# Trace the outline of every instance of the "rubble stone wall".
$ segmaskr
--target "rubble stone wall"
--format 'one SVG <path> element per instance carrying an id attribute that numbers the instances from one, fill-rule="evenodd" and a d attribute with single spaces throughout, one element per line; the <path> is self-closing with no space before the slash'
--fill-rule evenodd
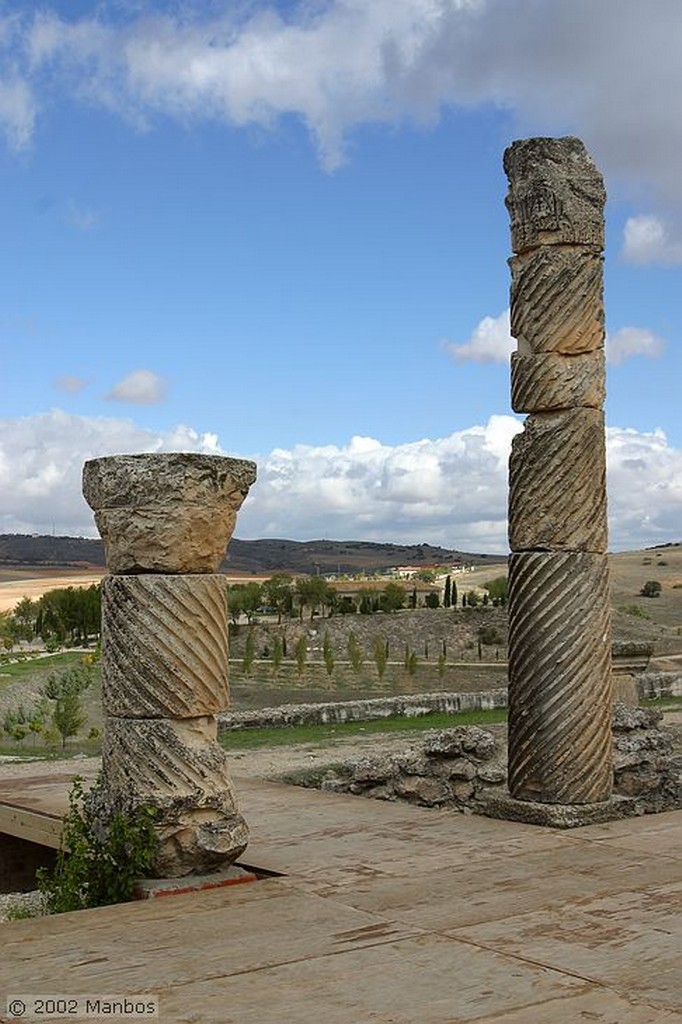
<path id="1" fill-rule="evenodd" d="M 405 753 L 363 758 L 319 771 L 291 776 L 289 780 L 333 792 L 342 792 L 393 801 L 401 800 L 424 807 L 448 807 L 464 813 L 487 813 L 489 804 L 507 793 L 507 746 L 486 730 L 474 726 L 429 732 Z M 674 752 L 674 738 L 671 732 L 660 727 L 661 713 L 651 709 L 632 709 L 618 703 L 614 709 L 612 723 L 614 758 L 614 799 L 609 817 L 634 816 L 682 807 L 682 756 Z M 575 824 L 569 817 L 554 824 L 565 827 Z"/>

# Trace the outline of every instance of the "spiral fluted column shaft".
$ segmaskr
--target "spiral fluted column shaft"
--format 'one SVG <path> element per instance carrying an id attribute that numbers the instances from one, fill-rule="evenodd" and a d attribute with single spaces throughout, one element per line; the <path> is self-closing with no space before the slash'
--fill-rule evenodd
<path id="1" fill-rule="evenodd" d="M 212 870 L 232 863 L 248 843 L 248 827 L 238 811 L 225 753 L 217 741 L 217 714 L 228 707 L 228 618 L 224 577 L 216 574 L 241 504 L 256 474 L 253 463 L 213 456 L 173 453 L 102 458 L 85 463 L 83 489 L 104 540 L 110 575 L 104 580 L 102 598 L 102 693 L 105 724 L 101 786 L 92 799 L 105 820 L 113 810 L 153 806 L 159 840 L 154 869 L 156 876 L 175 876 Z"/>
<path id="2" fill-rule="evenodd" d="M 602 178 L 578 138 L 538 139 L 517 141 L 505 152 L 504 163 L 510 186 L 506 202 L 511 216 L 511 326 L 519 348 L 512 358 L 512 405 L 515 411 L 529 413 L 523 432 L 514 439 L 510 464 L 509 531 L 511 551 L 509 582 L 509 790 L 516 799 L 561 804 L 595 803 L 608 799 L 612 786 L 610 642 L 607 548 L 605 437 L 602 407 L 605 392 L 602 264 L 604 188 Z"/>

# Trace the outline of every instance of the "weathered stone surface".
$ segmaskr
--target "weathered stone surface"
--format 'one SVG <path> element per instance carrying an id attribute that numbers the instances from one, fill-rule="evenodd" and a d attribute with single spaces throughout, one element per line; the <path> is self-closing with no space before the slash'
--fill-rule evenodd
<path id="1" fill-rule="evenodd" d="M 512 554 L 509 565 L 509 608 L 510 630 L 509 653 L 509 790 L 516 799 L 573 804 L 596 802 L 608 799 L 612 784 L 610 622 L 608 595 L 608 569 L 606 556 L 574 552 L 528 552 Z"/>
<path id="2" fill-rule="evenodd" d="M 159 877 L 177 877 L 214 871 L 233 863 L 247 847 L 249 836 L 248 827 L 242 816 L 238 813 L 219 815 L 198 810 L 183 813 L 172 823 L 168 818 L 159 828 L 159 846 L 153 867 Z"/>
<path id="3" fill-rule="evenodd" d="M 210 717 L 183 720 L 133 719 L 108 716 L 105 720 L 103 748 L 102 799 L 107 807 L 148 805 L 156 808 L 160 844 L 153 870 L 159 877 L 172 877 L 194 872 L 207 871 L 234 861 L 245 848 L 248 841 L 248 829 L 237 808 L 225 752 L 216 742 L 216 721 Z"/>
<path id="4" fill-rule="evenodd" d="M 599 351 L 604 345 L 603 273 L 602 258 L 597 254 L 578 250 L 549 248 L 536 250 L 509 260 L 512 278 L 511 299 L 511 333 L 517 339 L 520 353 L 525 354 L 553 353 L 564 355 L 576 355 Z"/>
<path id="5" fill-rule="evenodd" d="M 657 728 L 663 720 L 663 714 L 660 710 L 653 708 L 628 707 L 620 703 L 615 703 L 613 710 L 612 724 L 614 733 L 628 733 L 636 729 L 642 729 L 647 730 Z"/>
<path id="6" fill-rule="evenodd" d="M 495 754 L 496 747 L 494 739 L 490 733 L 476 726 L 462 726 L 451 729 L 428 733 L 425 738 L 423 746 L 424 753 L 429 757 L 440 758 L 459 758 L 465 755 L 469 755 L 480 761 L 490 760 Z"/>
<path id="7" fill-rule="evenodd" d="M 505 152 L 504 164 L 509 180 L 507 204 L 511 220 L 512 247 L 511 330 L 519 343 L 512 369 L 512 399 L 516 411 L 530 411 L 523 433 L 514 439 L 510 461 L 509 524 L 510 549 L 509 680 L 509 790 L 514 800 L 562 805 L 606 804 L 612 790 L 611 689 L 607 545 L 605 433 L 601 404 L 604 396 L 603 211 L 606 196 L 601 176 L 578 138 L 518 140 Z"/>
<path id="8" fill-rule="evenodd" d="M 517 253 L 534 246 L 562 244 L 590 246 L 599 251 L 604 245 L 603 209 L 606 198 L 603 179 L 581 141 L 573 137 L 558 138 L 534 138 L 516 141 L 504 152 L 504 168 L 510 181 L 510 186 L 506 201 L 511 221 L 512 248 Z"/>
<path id="9" fill-rule="evenodd" d="M 430 777 L 406 775 L 398 777 L 394 784 L 394 792 L 399 798 L 425 806 L 436 806 L 445 803 L 452 798 L 453 793 L 452 789 L 444 780 Z M 473 787 L 465 783 L 470 791 L 468 795 L 473 791 Z"/>
<path id="10" fill-rule="evenodd" d="M 213 573 L 217 571 L 234 528 L 236 514 L 256 476 L 255 463 L 216 456 L 184 453 L 111 456 L 86 462 L 83 473 L 83 493 L 91 508 L 104 543 L 110 573 Z"/>
<path id="11" fill-rule="evenodd" d="M 482 791 L 479 796 L 478 812 L 489 817 L 522 822 L 539 826 L 561 829 L 578 828 L 642 814 L 644 810 L 639 810 L 635 800 L 618 794 L 600 802 L 575 804 L 535 802 L 524 799 L 517 799 L 508 793 L 500 793 L 496 788 L 488 792 Z"/>
<path id="12" fill-rule="evenodd" d="M 235 809 L 235 797 L 228 770 L 227 755 L 217 742 L 217 727 L 215 719 L 210 716 L 182 720 L 166 719 L 137 719 L 106 716 L 103 744 L 104 771 L 107 789 L 117 801 L 127 797 L 138 803 L 149 802 L 161 810 L 175 811 L 198 807 L 231 812 Z"/>
<path id="13" fill-rule="evenodd" d="M 229 705 L 228 672 L 228 628 L 225 579 L 220 575 L 139 575 L 107 577 L 103 582 L 102 663 L 103 704 L 110 715 L 140 718 L 195 718 L 224 712 Z"/>
<path id="14" fill-rule="evenodd" d="M 604 553 L 607 547 L 606 492 L 605 486 L 606 466 L 603 414 L 595 409 L 576 409 L 564 412 L 533 414 L 526 421 L 524 431 L 514 437 L 510 463 L 509 517 L 509 538 L 512 551 L 539 550 L 568 550 Z"/>
<path id="15" fill-rule="evenodd" d="M 370 757 L 336 766 L 293 773 L 288 781 L 333 792 L 344 792 L 387 801 L 401 800 L 423 806 L 442 806 L 466 813 L 477 813 L 558 828 L 572 828 L 609 820 L 682 807 L 682 758 L 672 752 L 672 736 L 665 730 L 657 729 L 646 711 L 642 716 L 616 704 L 611 712 L 616 747 L 614 796 L 601 802 L 555 803 L 513 798 L 506 787 L 505 752 L 504 742 L 476 727 L 459 727 L 428 734 L 405 754 Z M 482 761 L 472 752 L 483 747 L 492 751 L 492 758 Z M 444 751 L 460 750 L 463 756 L 455 759 L 442 755 Z M 580 747 L 575 750 L 576 759 L 581 757 Z"/>
<path id="16" fill-rule="evenodd" d="M 334 702 L 321 702 L 313 704 L 287 704 L 274 707 L 229 712 L 219 716 L 220 728 L 236 730 L 249 727 L 283 727 L 302 724 L 323 724 L 362 721 L 392 717 L 418 717 L 433 712 L 453 713 L 472 710 L 487 710 L 506 706 L 506 687 L 479 693 L 448 693 L 411 694 L 398 696 Z"/>
<path id="17" fill-rule="evenodd" d="M 605 395 L 605 364 L 604 353 L 600 351 L 584 355 L 570 356 L 558 356 L 553 354 L 525 355 L 513 353 L 511 359 L 511 375 L 512 409 L 518 413 L 547 412 L 572 409 L 582 407 L 602 408 Z"/>

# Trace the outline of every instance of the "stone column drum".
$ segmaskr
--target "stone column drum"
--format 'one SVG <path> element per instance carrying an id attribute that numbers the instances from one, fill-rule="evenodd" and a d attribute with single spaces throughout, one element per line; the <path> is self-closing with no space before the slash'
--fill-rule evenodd
<path id="1" fill-rule="evenodd" d="M 83 493 L 91 508 L 104 543 L 109 576 L 103 581 L 102 624 L 102 696 L 105 721 L 101 799 L 107 809 L 148 805 L 155 807 L 159 847 L 153 871 L 160 878 L 214 870 L 231 864 L 247 846 L 249 829 L 237 809 L 225 753 L 217 741 L 217 715 L 228 707 L 228 626 L 225 579 L 217 571 L 234 528 L 236 515 L 256 475 L 255 463 L 194 453 L 107 456 L 86 462 L 83 473 Z"/>
<path id="2" fill-rule="evenodd" d="M 523 432 L 514 439 L 510 463 L 509 532 L 511 555 L 509 571 L 509 790 L 516 799 L 559 804 L 588 804 L 608 800 L 612 787 L 610 636 L 603 401 L 605 393 L 604 317 L 602 296 L 605 192 L 602 177 L 578 138 L 532 138 L 512 143 L 503 156 L 510 189 L 506 201 L 511 220 L 511 330 L 519 345 L 511 364 L 512 408 L 528 414 Z"/>

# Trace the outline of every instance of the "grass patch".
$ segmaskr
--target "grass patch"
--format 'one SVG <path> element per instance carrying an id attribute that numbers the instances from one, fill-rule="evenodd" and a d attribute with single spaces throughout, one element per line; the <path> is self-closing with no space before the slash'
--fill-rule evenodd
<path id="1" fill-rule="evenodd" d="M 654 708 L 673 707 L 682 706 L 682 696 L 674 696 L 664 696 L 643 700 L 640 702 L 642 706 Z"/>
<path id="2" fill-rule="evenodd" d="M 418 717 L 396 717 L 369 721 L 334 724 L 304 725 L 233 730 L 224 730 L 219 733 L 219 741 L 226 750 L 243 750 L 274 746 L 293 746 L 307 743 L 330 744 L 349 737 L 396 732 L 405 733 L 417 733 L 430 729 L 440 729 L 468 725 L 490 725 L 506 722 L 508 710 L 500 708 L 490 710 L 472 711 L 455 714 L 436 712 Z"/>
<path id="3" fill-rule="evenodd" d="M 60 761 L 85 757 L 101 756 L 101 740 L 92 741 L 77 738 L 70 741 L 65 749 L 53 746 L 47 747 L 39 740 L 33 745 L 28 741 L 24 741 L 24 745 L 5 738 L 0 742 L 0 756 L 7 756 L 23 761 Z"/>
<path id="4" fill-rule="evenodd" d="M 37 674 L 43 675 L 56 669 L 71 668 L 81 663 L 84 656 L 84 651 L 74 651 L 48 655 L 32 655 L 18 661 L 8 662 L 4 660 L 0 661 L 0 682 L 8 685 L 13 681 L 26 679 Z"/>
<path id="5" fill-rule="evenodd" d="M 638 605 L 632 604 L 628 605 L 624 605 L 617 608 L 618 611 L 627 615 L 649 621 L 652 621 L 652 615 Z"/>

